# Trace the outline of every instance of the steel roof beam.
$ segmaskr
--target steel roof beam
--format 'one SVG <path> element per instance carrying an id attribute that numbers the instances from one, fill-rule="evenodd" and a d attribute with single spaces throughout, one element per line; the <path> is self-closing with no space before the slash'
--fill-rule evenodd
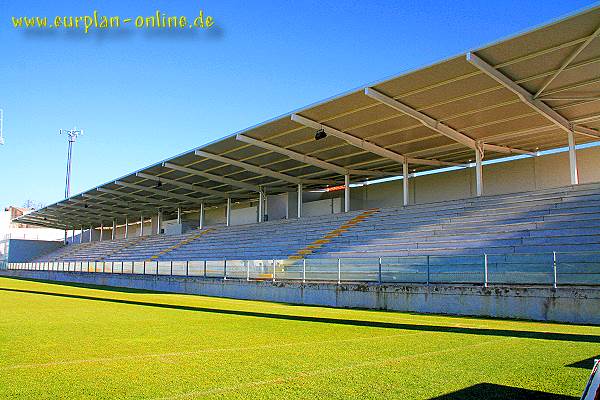
<path id="1" fill-rule="evenodd" d="M 114 183 L 117 185 L 143 191 L 174 199 L 177 199 L 186 202 L 198 203 L 202 201 L 202 199 L 184 195 L 177 194 L 144 186 L 121 181 L 115 181 Z"/>
<path id="2" fill-rule="evenodd" d="M 84 204 L 84 209 L 90 209 L 94 211 L 99 211 L 116 212 L 125 215 L 129 213 L 138 214 L 144 210 L 144 209 L 138 206 L 133 206 L 129 205 L 123 206 L 115 206 L 111 204 L 99 203 L 91 203 L 87 200 L 83 199 L 72 198 L 67 200 L 74 203 L 78 205 Z M 93 198 L 98 200 L 101 198 Z M 85 207 L 86 204 L 89 207 Z"/>
<path id="3" fill-rule="evenodd" d="M 236 140 L 284 155 L 292 159 L 300 162 L 318 167 L 322 169 L 332 171 L 344 175 L 348 174 L 370 176 L 390 176 L 386 173 L 381 171 L 371 171 L 352 169 L 348 169 L 329 162 L 285 148 L 262 141 L 243 135 L 237 134 Z"/>
<path id="4" fill-rule="evenodd" d="M 81 197 L 89 198 L 89 199 L 102 201 L 104 203 L 116 204 L 125 208 L 131 209 L 132 205 L 130 202 L 119 200 L 112 197 L 93 195 L 87 193 L 83 193 Z M 146 211 L 150 211 L 152 212 L 156 209 L 156 205 L 152 205 L 142 204 L 137 203 L 133 206 L 139 209 L 138 213 Z"/>
<path id="5" fill-rule="evenodd" d="M 123 213 L 115 213 L 117 212 L 102 209 L 92 210 L 73 204 L 69 204 L 59 203 L 56 207 L 63 208 L 71 209 L 77 211 L 76 215 L 82 215 L 89 214 L 103 217 L 106 216 L 111 216 L 120 218 L 125 216 Z"/>
<path id="6" fill-rule="evenodd" d="M 596 138 L 600 138 L 600 133 L 596 130 L 573 124 L 541 100 L 537 99 L 530 93 L 511 79 L 482 59 L 474 53 L 471 52 L 466 54 L 466 60 L 471 64 L 503 86 L 515 94 L 526 104 L 541 115 L 555 124 L 559 128 L 567 133 L 575 132 Z"/>
<path id="7" fill-rule="evenodd" d="M 564 70 L 568 66 L 593 40 L 600 35 L 600 27 L 598 27 L 595 32 L 591 35 L 573 51 L 556 71 L 545 81 L 537 92 L 533 96 L 534 99 L 538 98 L 542 93 Z"/>
<path id="8" fill-rule="evenodd" d="M 224 193 L 216 190 L 205 188 L 195 185 L 170 179 L 152 175 L 142 172 L 138 172 L 135 176 L 146 179 L 168 184 L 186 189 L 191 191 L 204 193 L 209 195 L 224 198 L 230 197 L 227 193 Z"/>
<path id="9" fill-rule="evenodd" d="M 410 107 L 391 97 L 387 96 L 372 88 L 365 88 L 364 93 L 371 98 L 419 121 L 425 126 L 447 137 L 472 149 L 477 151 L 478 145 L 476 140 L 421 112 Z M 483 149 L 485 150 L 509 154 L 535 154 L 529 151 L 486 143 L 482 143 Z"/>
<path id="10" fill-rule="evenodd" d="M 354 146 L 382 157 L 390 159 L 399 163 L 403 163 L 407 160 L 409 163 L 434 166 L 456 166 L 460 164 L 436 160 L 420 159 L 406 156 L 402 154 L 392 151 L 380 146 L 349 134 L 299 115 L 297 114 L 291 114 L 291 120 L 302 125 L 315 129 L 323 129 L 326 133 L 343 140 Z"/>
<path id="11" fill-rule="evenodd" d="M 111 194 L 117 196 L 124 197 L 128 197 L 144 203 L 150 203 L 154 204 L 158 207 L 169 207 L 173 208 L 177 205 L 171 202 L 164 200 L 149 199 L 149 198 L 131 193 L 128 193 L 110 189 L 108 189 L 101 187 L 95 189 L 100 192 Z"/>
<path id="12" fill-rule="evenodd" d="M 187 167 L 181 166 L 168 162 L 164 162 L 162 165 L 163 167 L 192 175 L 200 176 L 212 181 L 217 182 L 244 189 L 251 191 L 260 192 L 259 186 L 250 184 L 221 176 Z"/>
<path id="13" fill-rule="evenodd" d="M 259 175 L 262 175 L 296 184 L 302 183 L 319 184 L 335 184 L 335 181 L 328 180 L 308 179 L 304 179 L 295 177 L 261 167 L 251 164 L 235 160 L 215 154 L 205 152 L 200 150 L 195 150 L 195 155 L 203 157 L 226 164 L 232 165 L 242 169 L 244 169 Z"/>

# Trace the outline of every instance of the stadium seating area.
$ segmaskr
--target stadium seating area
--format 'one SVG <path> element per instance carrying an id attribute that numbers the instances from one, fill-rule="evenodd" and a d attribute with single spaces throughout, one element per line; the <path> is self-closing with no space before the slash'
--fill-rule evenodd
<path id="1" fill-rule="evenodd" d="M 160 235 L 69 245 L 40 258 L 35 261 L 74 261 L 83 260 L 126 261 L 159 260 L 277 259 L 417 256 L 422 255 L 480 255 L 484 253 L 497 255 L 584 251 L 600 251 L 600 184 L 588 184 L 521 193 L 500 195 L 391 208 L 355 211 L 331 215 L 227 227 L 217 226 L 173 236 Z"/>

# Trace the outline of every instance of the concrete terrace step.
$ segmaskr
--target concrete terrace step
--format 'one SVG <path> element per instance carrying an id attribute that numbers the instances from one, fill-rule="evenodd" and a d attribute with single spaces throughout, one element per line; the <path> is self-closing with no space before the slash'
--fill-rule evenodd
<path id="1" fill-rule="evenodd" d="M 403 256 L 425 254 L 458 254 L 463 251 L 472 254 L 523 254 L 528 252 L 539 253 L 570 249 L 590 251 L 600 246 L 600 183 L 546 189 L 537 191 L 488 196 L 381 209 L 314 251 L 310 258 L 340 255 L 370 256 L 374 254 Z M 143 260 L 183 242 L 181 246 L 159 256 L 157 260 L 285 257 L 294 253 L 366 210 L 358 210 L 346 213 L 227 227 L 217 226 L 196 241 L 184 242 L 201 231 L 197 230 L 174 236 L 154 235 L 128 247 L 125 239 L 67 246 L 40 258 L 70 259 L 103 258 L 108 261 Z"/>

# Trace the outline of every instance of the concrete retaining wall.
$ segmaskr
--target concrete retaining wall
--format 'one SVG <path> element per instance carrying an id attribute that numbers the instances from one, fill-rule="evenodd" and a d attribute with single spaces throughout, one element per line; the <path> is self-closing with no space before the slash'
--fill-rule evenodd
<path id="1" fill-rule="evenodd" d="M 0 271 L 0 275 L 141 289 L 242 299 L 261 300 L 299 304 L 352 308 L 360 308 L 431 313 L 484 316 L 591 324 L 600 324 L 600 288 L 590 288 L 502 287 L 487 288 L 471 286 L 433 285 L 429 287 L 418 285 L 373 285 L 310 283 L 304 284 L 280 282 L 249 282 L 237 280 L 204 279 L 197 277 L 154 276 L 42 271 L 9 270 Z"/>

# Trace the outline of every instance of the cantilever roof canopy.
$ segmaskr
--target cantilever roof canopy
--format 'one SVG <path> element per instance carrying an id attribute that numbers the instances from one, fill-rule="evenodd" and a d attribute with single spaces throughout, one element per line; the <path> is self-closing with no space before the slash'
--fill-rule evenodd
<path id="1" fill-rule="evenodd" d="M 115 218 L 122 222 L 126 216 L 133 218 L 161 209 L 168 211 L 180 207 L 184 210 L 197 210 L 200 203 L 224 203 L 227 197 L 234 199 L 253 199 L 263 187 L 271 194 L 294 190 L 299 183 L 310 189 L 343 183 L 342 175 L 348 173 L 357 179 L 399 175 L 405 161 L 413 172 L 472 162 L 476 150 L 482 152 L 488 160 L 512 154 L 525 154 L 567 145 L 568 133 L 574 131 L 577 143 L 600 140 L 600 6 L 511 38 L 381 82 L 373 84 L 277 118 L 143 169 L 18 218 L 22 222 L 58 228 L 94 225 Z M 315 131 L 324 129 L 327 137 L 315 141 Z"/>

